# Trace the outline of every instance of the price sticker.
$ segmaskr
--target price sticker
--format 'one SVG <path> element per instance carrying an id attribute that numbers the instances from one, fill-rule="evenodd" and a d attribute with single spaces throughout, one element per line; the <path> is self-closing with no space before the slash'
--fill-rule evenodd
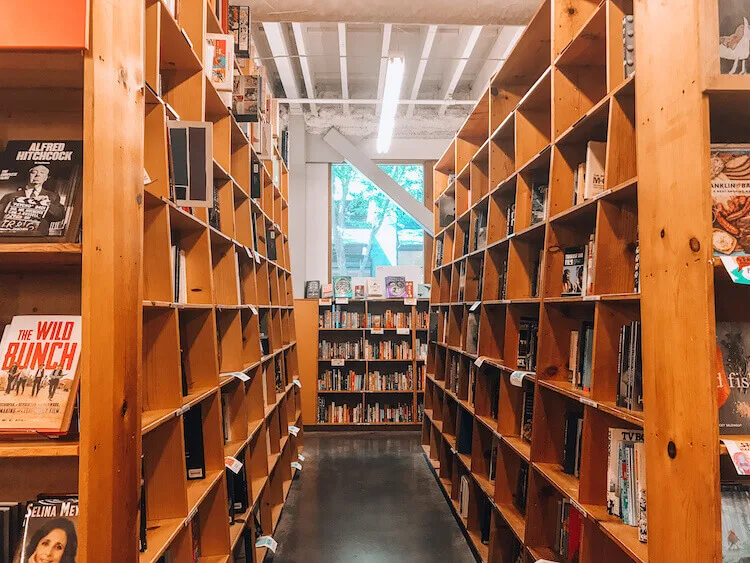
<path id="1" fill-rule="evenodd" d="M 226 456 L 224 462 L 225 460 L 225 467 L 231 470 L 234 474 L 239 474 L 239 472 L 243 466 L 243 463 L 235 458 L 230 456 Z"/>
<path id="2" fill-rule="evenodd" d="M 269 549 L 273 553 L 275 553 L 278 546 L 278 543 L 270 536 L 262 536 L 257 538 L 255 546 L 257 548 L 265 548 Z"/>
<path id="3" fill-rule="evenodd" d="M 297 461 L 293 462 L 290 463 L 291 467 L 293 468 L 301 471 L 302 469 L 302 464 Z"/>
<path id="4" fill-rule="evenodd" d="M 416 306 L 417 304 L 417 298 L 405 298 L 404 300 L 404 304 L 408 306 Z"/>

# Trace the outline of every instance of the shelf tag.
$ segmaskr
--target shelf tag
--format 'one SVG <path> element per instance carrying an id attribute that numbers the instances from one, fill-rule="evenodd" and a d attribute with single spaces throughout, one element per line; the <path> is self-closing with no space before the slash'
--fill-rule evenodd
<path id="1" fill-rule="evenodd" d="M 410 329 L 408 328 L 397 328 L 396 330 L 396 334 L 399 335 L 409 335 L 410 333 Z"/>
<path id="2" fill-rule="evenodd" d="M 222 376 L 226 376 L 235 377 L 240 380 L 244 382 L 250 381 L 250 376 L 249 376 L 243 372 L 238 371 L 236 372 L 229 372 L 231 373 L 222 374 Z"/>
<path id="3" fill-rule="evenodd" d="M 226 456 L 224 462 L 225 460 L 225 467 L 229 469 L 237 475 L 244 464 L 235 458 L 230 456 Z"/>
<path id="4" fill-rule="evenodd" d="M 181 416 L 183 415 L 190 410 L 190 406 L 188 405 L 183 405 L 177 412 L 177 416 Z"/>
<path id="5" fill-rule="evenodd" d="M 269 549 L 273 553 L 275 553 L 278 546 L 278 543 L 270 536 L 262 536 L 257 538 L 255 546 L 257 548 L 265 548 Z"/>
<path id="6" fill-rule="evenodd" d="M 598 403 L 590 399 L 583 397 L 579 397 L 579 402 L 585 405 L 586 405 L 590 406 L 594 408 L 598 408 Z"/>
<path id="7" fill-rule="evenodd" d="M 382 335 L 384 334 L 384 330 L 381 328 L 372 328 L 371 330 L 371 334 L 376 335 Z"/>
<path id="8" fill-rule="evenodd" d="M 254 315 L 258 315 L 258 310 L 254 305 L 250 305 L 250 309 L 251 311 Z"/>
<path id="9" fill-rule="evenodd" d="M 480 367 L 482 366 L 484 362 L 487 358 L 483 356 L 479 356 L 474 362 L 475 366 Z"/>
<path id="10" fill-rule="evenodd" d="M 295 378 L 294 380 L 293 378 L 293 384 L 297 386 L 298 388 L 302 388 L 302 385 L 300 380 Z"/>
<path id="11" fill-rule="evenodd" d="M 404 304 L 410 306 L 416 306 L 417 304 L 417 298 L 413 298 L 415 297 L 411 298 L 405 298 L 404 300 Z"/>
<path id="12" fill-rule="evenodd" d="M 583 301 L 598 301 L 602 298 L 601 297 L 600 295 L 585 295 L 587 296 L 583 296 Z"/>
<path id="13" fill-rule="evenodd" d="M 260 264 L 261 262 L 260 255 L 257 251 L 253 250 L 254 257 L 257 264 Z"/>
<path id="14" fill-rule="evenodd" d="M 747 460 L 750 456 L 750 441 L 746 441 L 722 439 L 728 451 L 730 457 L 734 465 L 738 475 L 745 476 L 750 475 L 750 464 Z"/>
<path id="15" fill-rule="evenodd" d="M 451 453 L 455 455 L 457 454 L 457 450 L 456 452 L 455 448 L 451 447 L 450 450 Z"/>
<path id="16" fill-rule="evenodd" d="M 510 376 L 510 383 L 517 387 L 521 387 L 523 382 L 524 377 L 531 375 L 532 372 L 524 371 L 513 371 Z"/>
<path id="17" fill-rule="evenodd" d="M 332 304 L 332 300 L 329 298 L 320 298 L 319 301 L 319 305 L 322 306 L 329 306 Z"/>
<path id="18" fill-rule="evenodd" d="M 331 359 L 331 365 L 334 367 L 341 367 L 345 366 L 345 360 L 343 359 Z"/>
<path id="19" fill-rule="evenodd" d="M 254 259 L 253 254 L 252 254 L 250 249 L 246 246 L 244 246 L 244 248 L 249 259 L 252 260 Z"/>
<path id="20" fill-rule="evenodd" d="M 290 463 L 291 467 L 293 468 L 301 471 L 302 469 L 302 464 L 297 461 L 293 462 Z"/>
<path id="21" fill-rule="evenodd" d="M 335 303 L 339 305 L 344 305 L 349 304 L 349 300 L 348 298 L 344 298 L 340 297 L 335 299 Z"/>
<path id="22" fill-rule="evenodd" d="M 288 428 L 290 434 L 296 437 L 297 437 L 300 430 L 300 428 L 296 426 L 292 425 L 289 425 Z"/>
<path id="23" fill-rule="evenodd" d="M 481 303 L 480 301 L 476 301 L 470 308 L 469 311 L 472 312 L 476 310 L 480 305 Z"/>
<path id="24" fill-rule="evenodd" d="M 534 563 L 555 563 L 555 562 L 545 559 L 539 559 Z"/>
<path id="25" fill-rule="evenodd" d="M 303 454 L 298 454 L 298 459 L 300 462 L 304 462 L 305 460 L 305 456 L 301 455 Z"/>
<path id="26" fill-rule="evenodd" d="M 190 513 L 187 518 L 185 522 L 186 527 L 189 523 L 190 523 L 197 514 L 198 512 L 198 507 L 195 507 Z"/>

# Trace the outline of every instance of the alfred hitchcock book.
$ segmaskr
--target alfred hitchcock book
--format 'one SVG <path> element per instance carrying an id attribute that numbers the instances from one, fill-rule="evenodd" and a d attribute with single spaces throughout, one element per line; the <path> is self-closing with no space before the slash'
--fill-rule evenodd
<path id="1" fill-rule="evenodd" d="M 80 226 L 82 203 L 83 141 L 48 141 L 18 140 L 9 142 L 0 158 L 0 242 L 75 242 Z"/>
<path id="2" fill-rule="evenodd" d="M 66 433 L 69 428 L 77 394 L 82 332 L 81 334 L 81 316 L 15 316 L 6 327 L 0 345 L 0 433 L 10 433 L 14 434 L 30 432 L 57 435 Z"/>

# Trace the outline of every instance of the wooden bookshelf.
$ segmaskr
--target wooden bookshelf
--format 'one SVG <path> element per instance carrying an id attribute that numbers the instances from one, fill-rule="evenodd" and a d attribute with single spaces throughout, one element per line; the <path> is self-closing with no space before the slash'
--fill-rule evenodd
<path id="1" fill-rule="evenodd" d="M 435 244 L 431 285 L 431 310 L 438 318 L 437 339 L 429 342 L 422 443 L 427 459 L 479 559 L 493 563 L 515 563 L 514 549 L 528 562 L 544 559 L 562 561 L 555 545 L 558 500 L 568 499 L 584 516 L 580 561 L 720 561 L 721 555 L 719 443 L 714 355 L 716 318 L 737 319 L 731 304 L 748 297 L 739 286 L 732 286 L 712 264 L 710 184 L 708 170 L 710 142 L 748 142 L 748 128 L 729 117 L 739 104 L 748 104 L 747 76 L 718 75 L 716 2 L 654 4 L 645 0 L 545 0 L 434 170 Z M 637 529 L 606 513 L 608 428 L 643 428 L 647 461 L 648 544 L 639 542 Z M 644 410 L 640 412 L 616 406 L 619 326 L 642 321 Z M 584 297 L 562 296 L 563 249 L 586 243 L 595 232 L 594 290 Z M 604 193 L 574 205 L 574 168 L 586 158 L 587 141 L 607 141 Z M 592 383 L 587 392 L 569 382 L 570 334 L 584 319 L 594 324 Z M 521 318 L 538 321 L 537 366 L 517 388 L 509 375 L 517 370 Z M 564 421 L 567 412 L 584 413 L 580 477 L 563 473 Z M 637 76 L 623 76 L 622 19 L 635 14 Z M 531 224 L 532 176 L 539 174 L 548 180 L 544 220 Z M 533 431 L 529 442 L 520 436 L 524 389 L 534 394 Z M 475 301 L 479 325 L 478 350 L 467 349 L 467 321 Z M 529 466 L 525 511 L 514 504 L 520 466 Z M 458 517 L 459 482 L 462 475 L 470 476 L 468 518 Z M 488 217 L 486 245 L 477 247 L 473 235 L 474 218 L 483 211 Z M 701 48 L 684 45 L 683 31 L 698 28 L 706 40 Z M 633 291 L 636 237 L 640 238 L 641 292 Z M 455 216 L 441 224 L 440 210 L 447 198 L 455 201 Z M 496 476 L 490 481 L 486 451 L 498 450 Z M 515 229 L 508 235 L 509 206 L 515 205 Z M 489 542 L 482 543 L 482 524 L 489 513 Z M 541 251 L 540 276 L 535 284 L 534 259 Z M 722 463 L 721 478 L 737 476 Z M 477 384 L 472 398 L 468 384 L 472 376 Z M 465 267 L 466 287 L 456 282 Z M 443 262 L 437 262 L 437 245 L 442 245 Z M 453 381 L 451 361 L 459 366 Z"/>
<path id="2" fill-rule="evenodd" d="M 377 402 L 386 405 L 400 403 L 409 405 L 412 410 L 412 422 L 324 422 L 316 418 L 315 424 L 307 422 L 306 428 L 329 429 L 348 427 L 359 429 L 370 428 L 418 428 L 421 423 L 420 408 L 423 403 L 423 387 L 418 383 L 420 366 L 424 366 L 427 358 L 417 358 L 417 342 L 426 343 L 428 326 L 416 327 L 417 313 L 427 313 L 429 306 L 428 299 L 418 299 L 416 305 L 405 305 L 403 299 L 372 298 L 363 300 L 349 298 L 347 303 L 337 304 L 335 299 L 331 299 L 331 304 L 323 304 L 317 299 L 297 299 L 295 307 L 298 314 L 298 332 L 304 335 L 300 340 L 300 377 L 303 384 L 302 401 L 306 409 L 313 409 L 317 412 L 319 398 L 340 404 L 365 406 Z M 332 365 L 332 360 L 320 358 L 319 343 L 324 340 L 331 342 L 370 342 L 376 344 L 382 341 L 395 343 L 408 342 L 412 351 L 412 359 L 378 359 L 366 358 L 363 350 L 359 359 L 347 359 L 338 367 Z M 359 390 L 321 389 L 318 381 L 319 375 L 331 369 L 351 370 L 365 377 L 365 385 Z M 412 370 L 412 383 L 411 387 L 394 390 L 374 390 L 367 384 L 368 374 L 378 370 L 383 375 L 399 372 L 406 373 L 407 368 Z M 411 326 L 400 329 L 393 328 L 373 329 L 366 326 L 367 313 L 383 314 L 386 309 L 411 315 Z M 363 316 L 363 324 L 356 328 L 320 327 L 319 316 L 332 311 L 332 307 L 343 312 L 357 312 Z"/>
<path id="3" fill-rule="evenodd" d="M 230 561 L 244 533 L 255 535 L 254 512 L 264 533 L 272 536 L 296 471 L 292 466 L 302 448 L 303 431 L 291 436 L 289 426 L 302 427 L 297 344 L 288 237 L 289 172 L 277 145 L 277 104 L 269 102 L 265 116 L 249 130 L 238 123 L 206 76 L 202 64 L 206 33 L 221 31 L 212 0 L 181 0 L 176 20 L 161 0 L 146 0 L 141 4 L 90 0 L 90 47 L 86 52 L 26 53 L 0 50 L 0 66 L 12 79 L 0 86 L 3 110 L 1 139 L 84 139 L 83 244 L 9 244 L 0 246 L 1 324 L 21 314 L 81 314 L 83 319 L 80 435 L 54 439 L 39 437 L 0 442 L 0 474 L 6 484 L 3 500 L 29 501 L 41 493 L 80 493 L 79 559 L 155 562 L 169 550 L 174 562 L 192 562 L 193 530 L 200 530 L 200 561 Z M 171 202 L 167 122 L 178 119 L 212 122 L 214 180 L 218 193 L 220 225 L 211 226 L 207 209 L 184 210 Z M 183 417 L 194 407 L 201 410 L 205 479 L 187 479 Z M 248 509 L 229 526 L 225 455 L 242 460 L 247 473 Z M 170 248 L 177 241 L 186 252 L 187 300 L 176 303 Z M 146 482 L 147 551 L 138 553 L 139 507 L 141 458 Z M 251 197 L 251 163 L 260 163 L 260 197 Z M 276 258 L 270 260 L 265 236 L 272 231 L 276 234 Z M 256 549 L 252 561 L 263 561 L 266 549 Z M 263 71 L 251 62 L 239 72 Z M 182 388 L 183 363 L 187 381 L 187 394 Z M 144 186 L 144 169 L 153 181 Z M 260 336 L 268 335 L 264 352 Z M 231 432 L 225 444 L 223 426 Z M 249 377 L 244 383 L 235 373 Z"/>

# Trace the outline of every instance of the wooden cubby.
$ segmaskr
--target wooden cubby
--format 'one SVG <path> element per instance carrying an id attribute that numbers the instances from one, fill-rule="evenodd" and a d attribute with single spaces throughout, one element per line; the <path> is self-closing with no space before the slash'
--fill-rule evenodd
<path id="1" fill-rule="evenodd" d="M 655 7 L 637 0 L 545 0 L 433 171 L 435 210 L 443 199 L 456 199 L 454 221 L 435 221 L 436 240 L 443 241 L 443 261 L 433 263 L 431 309 L 438 317 L 437 339 L 429 342 L 422 445 L 439 484 L 458 512 L 460 477 L 471 475 L 468 518 L 458 518 L 478 558 L 491 563 L 561 559 L 556 542 L 559 501 L 569 500 L 584 516 L 580 562 L 616 561 L 720 560 L 719 537 L 719 442 L 713 369 L 716 319 L 745 319 L 745 292 L 712 264 L 708 148 L 710 142 L 747 142 L 750 131 L 743 118 L 750 82 L 745 75 L 720 75 L 718 64 L 716 2 L 676 2 Z M 610 428 L 644 429 L 646 441 L 648 484 L 648 543 L 639 542 L 637 529 L 606 513 L 607 434 Z M 644 410 L 617 407 L 620 327 L 636 321 L 643 323 Z M 563 295 L 562 276 L 565 248 L 588 244 L 593 233 L 593 286 L 581 296 Z M 607 142 L 603 192 L 576 202 L 574 179 L 591 141 Z M 593 326 L 591 382 L 585 390 L 571 382 L 571 331 Z M 563 472 L 564 427 L 569 412 L 582 414 L 581 465 L 577 476 Z M 635 15 L 638 78 L 623 73 L 622 21 L 625 15 Z M 536 367 L 527 371 L 518 387 L 519 343 L 537 322 Z M 464 247 L 465 236 L 473 237 L 473 220 L 487 210 L 487 248 Z M 480 300 L 478 351 L 466 348 L 470 304 Z M 544 218 L 532 217 L 532 186 L 547 183 Z M 708 47 L 685 47 L 682 25 L 709 36 Z M 520 468 L 528 475 L 526 508 L 515 505 Z M 531 429 L 521 428 L 526 398 L 535 398 Z M 491 480 L 485 453 L 495 445 L 498 451 L 495 478 Z M 636 252 L 640 244 L 642 294 L 635 288 Z M 680 490 L 657 485 L 680 474 Z M 734 476 L 723 455 L 720 477 Z M 679 51 L 691 62 L 689 69 L 673 55 Z M 472 278 L 481 271 L 480 295 Z M 684 365 L 697 374 L 685 380 Z M 481 535 L 489 526 L 489 544 Z M 694 331 L 695 322 L 709 330 Z M 466 263 L 466 284 L 460 279 Z"/>
<path id="2" fill-rule="evenodd" d="M 80 560 L 157 562 L 167 551 L 175 562 L 192 562 L 193 533 L 198 533 L 200 561 L 229 561 L 244 532 L 254 534 L 252 515 L 264 497 L 274 499 L 273 513 L 261 515 L 264 531 L 272 535 L 296 469 L 291 467 L 302 447 L 302 435 L 289 439 L 288 426 L 302 427 L 301 403 L 297 399 L 297 356 L 288 244 L 288 169 L 277 148 L 260 157 L 204 72 L 202 64 L 206 32 L 222 32 L 212 0 L 181 0 L 176 20 L 162 1 L 135 2 L 92 1 L 87 27 L 89 49 L 74 51 L 17 52 L 0 43 L 0 66 L 10 76 L 25 67 L 29 83 L 18 77 L 1 85 L 0 146 L 16 138 L 84 139 L 84 243 L 0 245 L 0 323 L 5 324 L 16 314 L 81 314 L 84 325 L 81 396 L 81 433 L 54 440 L 0 441 L 0 474 L 8 486 L 4 500 L 26 501 L 51 492 L 80 493 L 83 517 L 79 522 Z M 211 121 L 213 168 L 220 222 L 209 226 L 207 209 L 177 207 L 170 198 L 168 120 Z M 240 458 L 248 474 L 248 510 L 229 526 L 224 456 Z M 205 479 L 187 479 L 183 417 L 194 408 L 201 412 Z M 138 555 L 137 532 L 141 452 L 146 494 L 147 549 Z M 176 297 L 171 245 L 185 250 L 187 299 Z M 272 351 L 261 358 L 259 315 L 263 311 L 271 321 Z M 280 393 L 267 393 L 263 367 L 279 365 L 284 385 Z M 277 260 L 268 260 L 265 244 L 254 244 L 253 227 L 265 239 L 270 229 L 277 234 Z M 249 196 L 252 160 L 260 163 L 263 179 L 259 198 Z M 111 130 L 113 114 L 120 125 L 114 137 Z M 93 506 L 118 507 L 114 510 L 92 511 Z M 270 129 L 269 114 L 259 126 Z M 263 560 L 264 550 L 257 550 L 255 561 Z M 278 169 L 276 183 L 268 168 Z M 222 426 L 231 432 L 225 443 Z M 43 275 L 26 276 L 33 268 Z M 26 90 L 35 94 L 22 102 Z M 143 185 L 144 169 L 151 181 Z M 241 72 L 253 71 L 252 61 Z M 182 371 L 188 388 L 183 394 Z M 46 76 L 41 84 L 33 76 Z"/>

